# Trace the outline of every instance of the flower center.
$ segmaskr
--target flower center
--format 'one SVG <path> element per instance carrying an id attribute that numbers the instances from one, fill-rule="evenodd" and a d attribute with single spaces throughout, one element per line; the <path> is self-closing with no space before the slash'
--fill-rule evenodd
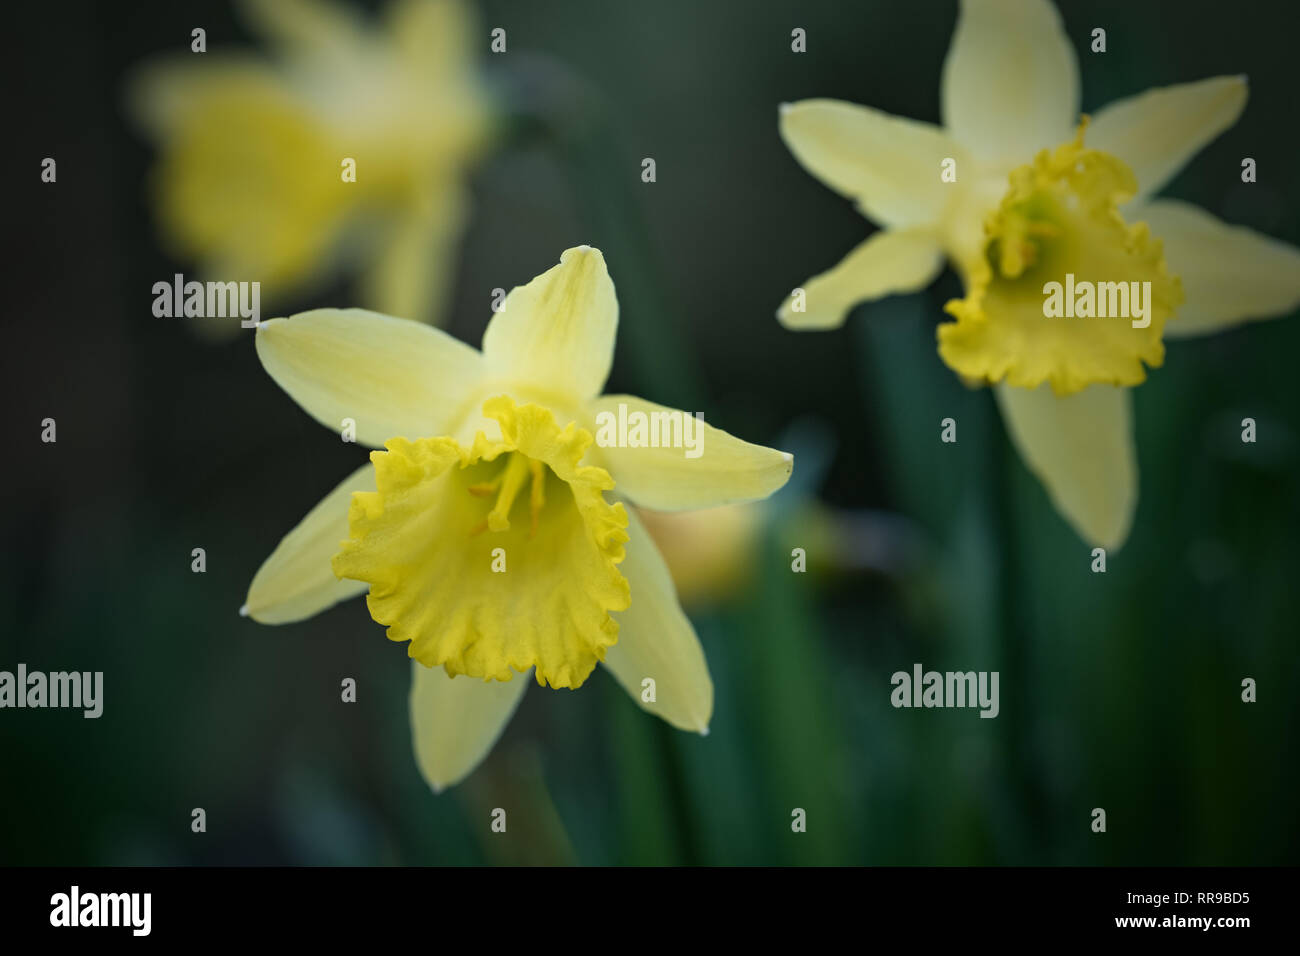
<path id="1" fill-rule="evenodd" d="M 546 465 L 519 452 L 512 452 L 507 455 L 506 464 L 492 480 L 468 486 L 467 491 L 473 496 L 482 498 L 497 497 L 494 506 L 483 521 L 472 529 L 471 535 L 477 535 L 487 530 L 498 532 L 510 530 L 509 515 L 516 498 L 526 482 L 531 479 L 529 502 L 531 520 L 529 538 L 535 537 L 545 497 Z"/>
<path id="2" fill-rule="evenodd" d="M 1132 170 L 1112 155 L 1084 147 L 1085 116 L 1074 139 L 1011 172 L 1007 194 L 987 222 L 984 252 L 969 272 L 967 297 L 947 303 L 946 309 L 957 321 L 939 326 L 939 354 L 951 368 L 971 380 L 1033 388 L 1049 380 L 1057 394 L 1070 394 L 1095 383 L 1135 386 L 1146 378 L 1146 368 L 1163 364 L 1162 329 L 1183 299 L 1180 281 L 1167 272 L 1160 241 L 1151 237 L 1145 223 L 1126 224 L 1118 208 L 1137 192 Z M 1106 308 L 1111 302 L 1123 304 L 1117 311 Z"/>
<path id="3" fill-rule="evenodd" d="M 1060 243 L 1064 230 L 1051 198 L 1043 193 L 1036 193 L 1027 199 L 1005 210 L 1001 233 L 990 238 L 987 249 L 987 256 L 990 267 L 1006 280 L 1015 280 L 1040 267 L 1050 264 L 1060 250 Z"/>
<path id="4" fill-rule="evenodd" d="M 560 429 L 550 409 L 500 396 L 484 402 L 483 415 L 498 422 L 502 437 L 496 442 L 480 431 L 468 447 L 451 438 L 393 439 L 372 455 L 377 491 L 355 493 L 349 508 L 349 537 L 333 560 L 335 575 L 369 583 L 368 607 L 374 620 L 387 626 L 389 639 L 410 642 L 409 655 L 427 666 L 443 666 L 448 674 L 503 681 L 534 667 L 537 681 L 555 687 L 579 687 L 618 638 L 618 621 L 611 615 L 630 606 L 630 586 L 617 567 L 625 558 L 628 520 L 624 505 L 604 499 L 615 483 L 605 469 L 580 463 L 594 439 L 573 422 Z"/>

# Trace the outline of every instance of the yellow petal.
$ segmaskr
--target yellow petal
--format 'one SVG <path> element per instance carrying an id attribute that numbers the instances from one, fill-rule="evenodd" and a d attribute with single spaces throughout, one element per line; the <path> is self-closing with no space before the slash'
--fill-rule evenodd
<path id="1" fill-rule="evenodd" d="M 788 328 L 799 330 L 821 330 L 841 326 L 849 311 L 857 304 L 892 294 L 916 291 L 930 283 L 943 265 L 943 250 L 932 232 L 926 229 L 882 230 L 857 247 L 834 268 L 807 281 L 802 287 L 803 299 L 800 303 L 793 292 L 777 312 L 778 320 Z"/>
<path id="2" fill-rule="evenodd" d="M 945 129 L 958 142 L 985 161 L 1019 163 L 1025 157 L 1065 139 L 1078 118 L 1079 96 L 1077 59 L 1054 5 L 1046 0 L 963 0 L 956 30 L 943 68 L 941 102 Z"/>
<path id="3" fill-rule="evenodd" d="M 347 4 L 318 0 L 239 0 L 242 17 L 250 28 L 290 56 L 325 57 L 337 60 L 357 57 L 365 35 L 365 24 L 358 11 Z"/>
<path id="4" fill-rule="evenodd" d="M 1200 81 L 1155 89 L 1112 103 L 1096 114 L 1088 134 L 1091 147 L 1113 154 L 1132 168 L 1138 180 L 1137 198 L 1156 193 L 1202 148 L 1237 121 L 1246 104 L 1248 88 L 1245 76 L 1221 76 Z"/>
<path id="5" fill-rule="evenodd" d="M 1033 389 L 1046 380 L 1059 395 L 1070 394 L 1095 383 L 1131 385 L 1145 381 L 1145 366 L 1159 366 L 1163 361 L 1162 328 L 1182 299 L 1181 285 L 1165 266 L 1159 241 L 1152 238 L 1145 223 L 1126 225 L 1117 208 L 1136 189 L 1131 172 L 1117 158 L 1083 146 L 1084 121 L 1075 139 L 1052 151 L 1042 150 L 1031 164 L 1012 171 L 1010 191 L 988 223 L 986 255 L 970 269 L 968 295 L 945 306 L 958 321 L 938 327 L 939 352 L 945 362 L 965 378 Z"/>
<path id="6" fill-rule="evenodd" d="M 198 102 L 231 86 L 250 90 L 272 85 L 278 91 L 284 87 L 282 79 L 264 63 L 251 56 L 226 54 L 221 56 L 171 56 L 146 60 L 132 70 L 126 84 L 126 108 L 132 120 L 150 137 L 163 142 L 175 132 Z"/>
<path id="7" fill-rule="evenodd" d="M 193 74 L 181 84 L 188 96 L 183 109 L 176 110 L 176 94 L 161 93 L 141 109 L 154 115 L 152 122 L 170 122 L 151 184 L 164 236 L 176 257 L 200 260 L 206 272 L 225 281 L 260 281 L 264 302 L 309 279 L 331 255 L 355 198 L 339 180 L 339 155 L 345 155 L 331 128 L 310 110 L 275 72 L 248 65 Z M 162 83 L 169 74 L 162 71 L 152 82 Z"/>
<path id="8" fill-rule="evenodd" d="M 385 48 L 382 66 L 394 72 L 395 80 L 385 92 L 387 110 L 398 118 L 404 150 L 428 160 L 428 167 L 414 173 L 417 183 L 423 176 L 449 177 L 474 160 L 493 134 L 492 104 L 475 69 L 478 51 L 486 46 L 478 38 L 483 35 L 469 5 L 459 0 L 393 0 L 383 10 Z M 437 117 L 434 121 L 411 122 L 410 117 Z M 362 83 L 371 79 L 363 74 Z"/>
<path id="9" fill-rule="evenodd" d="M 631 605 L 617 615 L 620 627 L 618 644 L 610 648 L 603 663 L 639 706 L 680 729 L 707 733 L 713 707 L 713 688 L 704 654 L 690 622 L 680 607 L 671 576 L 649 533 L 632 509 L 628 511 L 629 535 L 622 569 L 631 586 Z M 654 680 L 654 702 L 644 700 L 644 680 Z"/>
<path id="10" fill-rule="evenodd" d="M 516 709 L 529 682 L 526 678 L 516 680 L 483 682 L 469 677 L 450 677 L 440 668 L 431 668 L 412 660 L 412 681 L 409 704 L 414 749 L 417 763 L 426 782 L 437 793 L 461 781 L 481 763 L 499 738 Z"/>
<path id="11" fill-rule="evenodd" d="M 895 116 L 867 107 L 835 100 L 815 99 L 781 106 L 780 131 L 787 146 L 805 169 L 836 191 L 857 201 L 863 213 L 876 222 L 894 227 L 938 222 L 953 194 L 952 185 L 941 182 L 941 164 L 945 158 L 958 159 L 958 182 L 964 165 L 961 149 L 944 131 L 932 125 Z"/>
<path id="12" fill-rule="evenodd" d="M 1272 318 L 1292 313 L 1300 304 L 1300 249 L 1243 227 L 1228 225 L 1198 207 L 1176 200 L 1156 200 L 1135 211 L 1163 241 L 1169 268 L 1181 276 L 1187 300 L 1176 320 L 1165 326 L 1165 338 L 1177 338 L 1218 332 L 1249 320 Z"/>
<path id="13" fill-rule="evenodd" d="M 459 177 L 485 144 L 490 124 L 487 98 L 471 65 L 473 47 L 463 4 L 436 0 L 397 0 L 385 6 L 387 33 L 374 28 L 348 4 L 318 0 L 248 0 L 242 5 L 250 24 L 276 47 L 274 65 L 222 52 L 149 68 L 133 83 L 132 110 L 159 141 L 160 155 L 151 183 L 164 237 L 176 258 L 197 261 L 203 273 L 223 280 L 260 281 L 264 307 L 320 281 L 354 249 L 362 250 L 360 267 L 374 269 L 367 292 L 382 294 L 365 302 L 404 317 L 430 318 L 428 304 L 442 286 L 460 216 Z M 343 181 L 340 162 L 344 157 L 356 161 L 356 181 Z M 237 323 L 224 323 L 216 329 L 234 334 Z M 355 233 L 367 241 L 344 245 Z"/>
<path id="14" fill-rule="evenodd" d="M 464 220 L 465 200 L 458 184 L 450 181 L 430 184 L 412 195 L 409 203 L 393 224 L 374 254 L 372 264 L 363 280 L 363 297 L 383 313 L 442 326 L 450 274 L 455 261 L 454 247 Z"/>
<path id="15" fill-rule="evenodd" d="M 1132 435 L 1130 390 L 1099 384 L 1069 396 L 1059 397 L 1044 385 L 1032 391 L 1003 384 L 995 392 L 1009 435 L 1029 470 L 1039 478 L 1054 506 L 1088 545 L 1119 549 L 1129 534 L 1138 494 L 1136 452 Z"/>
<path id="16" fill-rule="evenodd" d="M 358 309 L 321 309 L 259 324 L 256 335 L 257 353 L 266 371 L 314 419 L 337 433 L 342 431 L 344 418 L 355 420 L 357 441 L 375 448 L 397 436 L 414 438 L 451 433 L 473 410 L 465 397 L 481 382 L 482 364 L 480 353 L 435 328 Z"/>
<path id="17" fill-rule="evenodd" d="M 616 566 L 623 560 L 627 521 L 623 504 L 609 505 L 602 495 L 615 485 L 604 469 L 580 465 L 592 436 L 571 422 L 561 431 L 549 410 L 536 405 L 519 406 L 504 396 L 485 403 L 484 414 L 499 421 L 502 441 L 490 442 L 481 432 L 468 450 L 449 438 L 389 441 L 386 452 L 373 452 L 378 492 L 354 495 L 349 515 L 350 536 L 333 562 L 335 574 L 371 584 L 367 603 L 375 621 L 388 626 L 389 639 L 410 642 L 409 655 L 430 666 L 443 665 L 448 673 L 503 681 L 535 665 L 537 680 L 555 687 L 579 687 L 618 636 L 618 624 L 609 613 L 628 607 L 628 584 Z"/>
<path id="18" fill-rule="evenodd" d="M 588 420 L 594 424 L 601 457 L 617 482 L 620 495 L 648 508 L 668 511 L 709 507 L 764 498 L 784 485 L 793 471 L 793 457 L 787 453 L 743 441 L 689 414 L 627 395 L 605 395 L 587 405 Z M 654 441 L 657 434 L 659 447 L 619 447 L 620 442 Z M 636 428 L 638 422 L 645 422 L 644 438 Z"/>
<path id="19" fill-rule="evenodd" d="M 601 251 L 584 245 L 564 251 L 559 263 L 524 286 L 514 288 L 506 298 L 500 311 L 492 317 L 483 337 L 483 354 L 492 377 L 541 391 L 584 399 L 598 395 L 611 367 L 618 317 L 618 303 Z"/>
<path id="20" fill-rule="evenodd" d="M 336 579 L 331 568 L 331 559 L 348 533 L 347 513 L 353 492 L 375 489 L 374 467 L 368 462 L 342 482 L 324 498 L 284 537 L 254 576 L 241 612 L 264 624 L 284 624 L 308 618 L 338 602 L 362 593 L 366 587 L 360 582 Z"/>
<path id="21" fill-rule="evenodd" d="M 477 23 L 472 8 L 461 0 L 393 0 L 384 8 L 383 17 L 392 44 L 407 68 L 439 83 L 453 82 L 474 68 Z"/>

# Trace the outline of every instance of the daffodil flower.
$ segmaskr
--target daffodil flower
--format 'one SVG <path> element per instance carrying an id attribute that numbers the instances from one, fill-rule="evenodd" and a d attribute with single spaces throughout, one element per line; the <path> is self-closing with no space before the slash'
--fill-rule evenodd
<path id="1" fill-rule="evenodd" d="M 257 353 L 270 376 L 313 417 L 332 430 L 352 418 L 358 441 L 378 449 L 285 537 L 252 580 L 243 612 L 268 625 L 300 620 L 367 589 L 369 611 L 413 657 L 411 718 L 418 764 L 435 791 L 460 780 L 484 757 L 511 716 L 528 681 L 514 675 L 532 670 L 539 684 L 576 689 L 601 661 L 641 706 L 681 729 L 707 733 L 713 688 L 698 640 L 676 597 L 668 569 L 639 518 L 621 499 L 655 510 L 700 509 L 765 498 L 787 482 L 793 456 L 740 440 L 703 422 L 703 455 L 690 459 L 675 447 L 601 447 L 593 444 L 594 424 L 621 405 L 646 413 L 672 411 L 630 395 L 599 396 L 611 366 L 619 309 L 601 252 L 585 246 L 565 251 L 559 265 L 512 292 L 486 328 L 480 352 L 429 326 L 359 310 L 318 310 L 260 324 L 256 334 Z"/>
<path id="2" fill-rule="evenodd" d="M 272 61 L 233 53 L 192 53 L 144 67 L 132 82 L 130 101 L 138 120 L 161 148 L 151 187 L 161 229 L 178 258 L 197 261 L 211 279 L 260 282 L 264 305 L 273 305 L 341 266 L 361 274 L 361 302 L 384 312 L 429 321 L 437 317 L 465 210 L 464 172 L 482 150 L 489 134 L 489 110 L 472 65 L 469 17 L 459 0 L 393 0 L 380 26 L 367 23 L 353 9 L 319 0 L 242 0 L 246 21 L 276 53 Z M 239 324 L 223 320 L 219 326 L 233 332 Z"/>
<path id="3" fill-rule="evenodd" d="M 946 308 L 957 321 L 939 326 L 939 355 L 966 382 L 991 384 L 1013 442 L 1064 518 L 1091 544 L 1118 548 L 1129 534 L 1138 492 L 1129 390 L 1164 361 L 1164 338 L 1211 333 L 1248 320 L 1288 314 L 1300 303 L 1300 250 L 1243 228 L 1233 227 L 1184 202 L 1152 198 L 1198 151 L 1235 122 L 1247 103 L 1246 78 L 1226 76 L 1152 90 L 1112 104 L 1080 121 L 1078 68 L 1074 51 L 1053 6 L 1045 0 L 965 0 L 941 77 L 943 128 L 843 102 L 813 99 L 781 108 L 781 135 L 801 164 L 883 227 L 832 269 L 810 280 L 779 309 L 778 319 L 792 329 L 838 327 L 856 303 L 926 287 L 949 260 L 962 277 L 967 295 Z M 1149 282 L 1151 309 L 1145 328 L 1123 319 L 1044 317 L 1044 289 L 1070 275 L 1087 282 Z"/>

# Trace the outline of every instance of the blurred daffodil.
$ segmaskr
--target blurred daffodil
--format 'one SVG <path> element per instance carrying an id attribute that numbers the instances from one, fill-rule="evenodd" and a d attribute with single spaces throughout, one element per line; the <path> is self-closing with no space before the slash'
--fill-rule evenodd
<path id="1" fill-rule="evenodd" d="M 858 587 L 863 576 L 884 576 L 901 580 L 915 574 L 926 555 L 927 542 L 917 528 L 903 517 L 888 512 L 834 509 L 809 496 L 791 501 L 793 489 L 788 487 L 781 496 L 782 508 L 773 500 L 694 511 L 670 512 L 640 511 L 640 516 L 669 569 L 680 601 L 687 608 L 714 609 L 751 600 L 769 547 L 773 549 L 816 586 L 845 580 Z"/>
<path id="2" fill-rule="evenodd" d="M 705 606 L 726 601 L 743 592 L 754 578 L 754 555 L 767 519 L 765 502 L 751 505 L 730 505 L 698 511 L 664 512 L 644 511 L 640 517 L 663 557 L 672 577 L 678 597 L 686 607 Z"/>
<path id="3" fill-rule="evenodd" d="M 611 365 L 619 309 L 601 252 L 582 246 L 565 252 L 559 265 L 512 292 L 487 327 L 480 352 L 431 327 L 360 310 L 319 310 L 261 324 L 256 335 L 257 353 L 270 376 L 313 417 L 333 430 L 350 417 L 359 441 L 381 450 L 333 491 L 286 536 L 251 582 L 244 612 L 267 624 L 300 620 L 368 588 L 369 612 L 414 658 L 411 715 L 418 764 L 435 790 L 459 781 L 484 757 L 511 716 L 527 683 L 512 676 L 532 669 L 539 684 L 576 689 L 601 661 L 641 706 L 681 729 L 705 732 L 712 712 L 712 686 L 698 639 L 678 603 L 667 567 L 634 510 L 605 494 L 659 510 L 698 509 L 764 498 L 787 482 L 793 456 L 742 441 L 704 423 L 701 457 L 687 459 L 679 447 L 596 447 L 591 432 L 602 413 L 625 405 L 636 412 L 672 411 L 628 395 L 599 396 Z M 643 700 L 643 680 L 655 680 L 655 701 Z"/>
<path id="4" fill-rule="evenodd" d="M 781 136 L 803 166 L 884 226 L 831 270 L 808 281 L 777 313 L 791 329 L 838 327 L 856 303 L 923 288 L 950 261 L 963 278 L 967 296 L 946 306 L 956 321 L 939 326 L 938 353 L 968 383 L 991 383 L 1013 442 L 1065 518 L 1091 544 L 1118 548 L 1129 534 L 1138 494 L 1130 389 L 1164 361 L 1163 338 L 1210 333 L 1248 320 L 1284 315 L 1300 304 L 1300 250 L 1243 228 L 1229 226 L 1188 203 L 1152 198 L 1198 151 L 1237 120 L 1248 98 L 1245 77 L 1220 77 L 1153 90 L 1115 103 L 1080 123 L 1078 67 L 1057 13 L 1048 0 L 965 0 L 942 75 L 942 128 L 840 101 L 812 100 L 782 107 Z M 1082 282 L 1149 283 L 1147 326 L 1114 319 L 1044 318 L 1044 286 L 1069 274 Z"/>
<path id="5" fill-rule="evenodd" d="M 367 23 L 354 9 L 321 0 L 241 0 L 246 22 L 272 49 L 270 60 L 232 53 L 193 54 L 145 65 L 132 82 L 130 100 L 134 113 L 161 151 L 150 185 L 162 233 L 179 259 L 197 261 L 206 276 L 224 281 L 260 281 L 264 307 L 300 291 L 340 266 L 360 275 L 360 300 L 381 311 L 427 321 L 437 319 L 466 205 L 463 177 L 489 136 L 489 111 L 472 65 L 471 23 L 460 0 L 392 0 L 380 25 Z M 204 328 L 236 331 L 239 323 L 208 319 Z"/>

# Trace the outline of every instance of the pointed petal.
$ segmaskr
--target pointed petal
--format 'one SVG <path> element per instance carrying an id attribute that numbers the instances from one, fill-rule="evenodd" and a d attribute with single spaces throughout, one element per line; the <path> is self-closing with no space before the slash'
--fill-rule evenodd
<path id="1" fill-rule="evenodd" d="M 834 190 L 857 201 L 863 213 L 876 222 L 895 227 L 938 222 L 951 196 L 952 185 L 941 182 L 941 163 L 946 158 L 958 159 L 959 170 L 962 166 L 960 148 L 940 127 L 895 116 L 872 108 L 830 99 L 814 99 L 781 106 L 780 129 L 784 142 L 804 168 Z"/>
<path id="2" fill-rule="evenodd" d="M 259 92 L 268 91 L 271 96 L 279 96 L 286 86 L 284 79 L 267 64 L 249 55 L 224 52 L 220 57 L 171 56 L 148 59 L 130 71 L 125 86 L 125 108 L 132 120 L 149 136 L 163 140 L 172 135 L 194 110 L 196 103 L 220 97 L 222 91 L 232 88 Z"/>
<path id="3" fill-rule="evenodd" d="M 221 58 L 193 67 L 167 60 L 137 74 L 131 107 L 162 147 L 148 185 L 164 240 L 176 257 L 200 262 L 208 278 L 239 279 L 254 277 L 260 284 L 264 304 L 317 277 L 332 254 L 354 206 L 355 194 L 340 188 L 335 135 L 279 72 L 246 59 Z"/>
<path id="4" fill-rule="evenodd" d="M 629 508 L 629 539 L 622 568 L 631 586 L 631 603 L 628 609 L 615 615 L 619 622 L 619 641 L 606 652 L 604 664 L 639 706 L 682 730 L 707 733 L 713 707 L 713 688 L 704 654 L 692 626 L 680 606 L 669 571 L 635 509 Z M 643 701 L 643 681 L 648 678 L 655 681 L 655 702 Z"/>
<path id="5" fill-rule="evenodd" d="M 1155 89 L 1115 102 L 1098 111 L 1087 131 L 1087 146 L 1115 155 L 1130 166 L 1137 177 L 1139 187 L 1138 200 L 1158 191 L 1197 153 L 1237 120 L 1246 104 L 1248 89 L 1245 76 L 1221 76 L 1200 81 Z"/>
<path id="6" fill-rule="evenodd" d="M 374 448 L 395 437 L 413 438 L 450 434 L 462 418 L 475 411 L 465 399 L 482 380 L 482 357 L 472 348 L 442 332 L 422 324 L 358 309 L 321 309 L 259 324 L 256 335 L 256 349 L 266 371 L 306 412 L 329 429 L 338 432 L 345 417 L 355 420 L 357 441 Z"/>
<path id="7" fill-rule="evenodd" d="M 584 399 L 600 394 L 612 363 L 619 305 L 601 251 L 584 245 L 564 251 L 559 264 L 523 286 L 514 288 L 506 298 L 501 311 L 493 316 L 483 336 L 483 351 L 490 374 L 513 383 Z"/>
<path id="8" fill-rule="evenodd" d="M 942 113 L 948 133 L 978 157 L 996 162 L 1023 163 L 1039 151 L 1068 139 L 1079 113 L 1079 82 L 1076 55 L 1054 6 L 1046 0 L 963 0 L 957 26 L 942 74 Z"/>
<path id="9" fill-rule="evenodd" d="M 1129 534 L 1137 498 L 1137 466 L 1131 419 L 1131 397 L 1128 389 L 1098 384 L 1066 397 L 1057 397 L 1047 385 L 1031 390 L 1004 385 L 997 386 L 995 392 L 1011 439 L 1029 470 L 1039 478 L 1056 508 L 1087 544 L 1117 550 Z"/>
<path id="10" fill-rule="evenodd" d="M 241 16 L 250 28 L 289 56 L 314 57 L 337 59 L 357 56 L 365 35 L 364 24 L 357 10 L 345 4 L 323 0 L 240 0 Z"/>
<path id="11" fill-rule="evenodd" d="M 364 592 L 367 586 L 362 582 L 336 579 L 331 567 L 331 560 L 347 537 L 349 502 L 353 491 L 375 491 L 374 467 L 368 462 L 351 474 L 323 499 L 284 537 L 253 577 L 242 612 L 262 624 L 284 624 L 308 618 L 338 602 Z"/>
<path id="12" fill-rule="evenodd" d="M 805 282 L 802 288 L 804 293 L 803 311 L 795 311 L 793 293 L 778 310 L 777 317 L 785 327 L 797 330 L 820 330 L 839 327 L 856 304 L 892 294 L 916 291 L 930 283 L 942 267 L 944 259 L 941 245 L 932 233 L 924 229 L 879 231 L 856 248 L 834 268 Z"/>
<path id="13" fill-rule="evenodd" d="M 606 395 L 588 404 L 587 411 L 601 456 L 614 479 L 617 493 L 647 508 L 670 511 L 708 507 L 765 498 L 784 485 L 793 470 L 793 457 L 787 453 L 743 441 L 700 420 L 693 415 L 627 395 Z M 647 424 L 659 430 L 660 447 L 620 447 L 620 422 L 627 421 L 627 437 L 632 437 L 640 415 Z M 682 423 L 681 442 L 677 442 L 674 420 Z"/>
<path id="14" fill-rule="evenodd" d="M 363 285 L 365 301 L 374 303 L 380 312 L 441 326 L 455 254 L 454 247 L 464 220 L 464 198 L 456 185 L 447 183 L 423 189 L 409 203 L 374 256 Z"/>
<path id="15" fill-rule="evenodd" d="M 394 93 L 408 97 L 408 115 L 436 115 L 438 121 L 427 130 L 415 131 L 419 137 L 435 138 L 442 158 L 436 162 L 438 174 L 454 175 L 456 164 L 467 165 L 491 137 L 497 124 L 496 109 L 476 67 L 481 48 L 478 15 L 471 5 L 458 0 L 391 0 L 382 11 L 388 65 L 406 80 L 401 90 Z"/>
<path id="16" fill-rule="evenodd" d="M 498 739 L 515 711 L 530 680 L 529 674 L 521 674 L 508 681 L 482 681 L 467 676 L 449 677 L 442 667 L 430 668 L 412 660 L 412 682 L 409 703 L 414 749 L 417 763 L 425 780 L 436 793 L 461 781 L 481 763 Z"/>
<path id="17" fill-rule="evenodd" d="M 1243 227 L 1230 226 L 1196 206 L 1176 200 L 1157 200 L 1132 213 L 1136 218 L 1147 221 L 1153 235 L 1163 240 L 1165 257 L 1170 271 L 1181 278 L 1187 300 L 1164 330 L 1166 339 L 1213 333 L 1250 320 L 1278 317 L 1292 313 L 1300 304 L 1300 249 Z"/>
<path id="18" fill-rule="evenodd" d="M 457 0 L 393 0 L 381 11 L 389 41 L 404 60 L 406 67 L 440 84 L 425 91 L 429 93 L 440 92 L 446 83 L 455 82 L 473 70 L 477 52 L 478 18 L 472 6 Z"/>

